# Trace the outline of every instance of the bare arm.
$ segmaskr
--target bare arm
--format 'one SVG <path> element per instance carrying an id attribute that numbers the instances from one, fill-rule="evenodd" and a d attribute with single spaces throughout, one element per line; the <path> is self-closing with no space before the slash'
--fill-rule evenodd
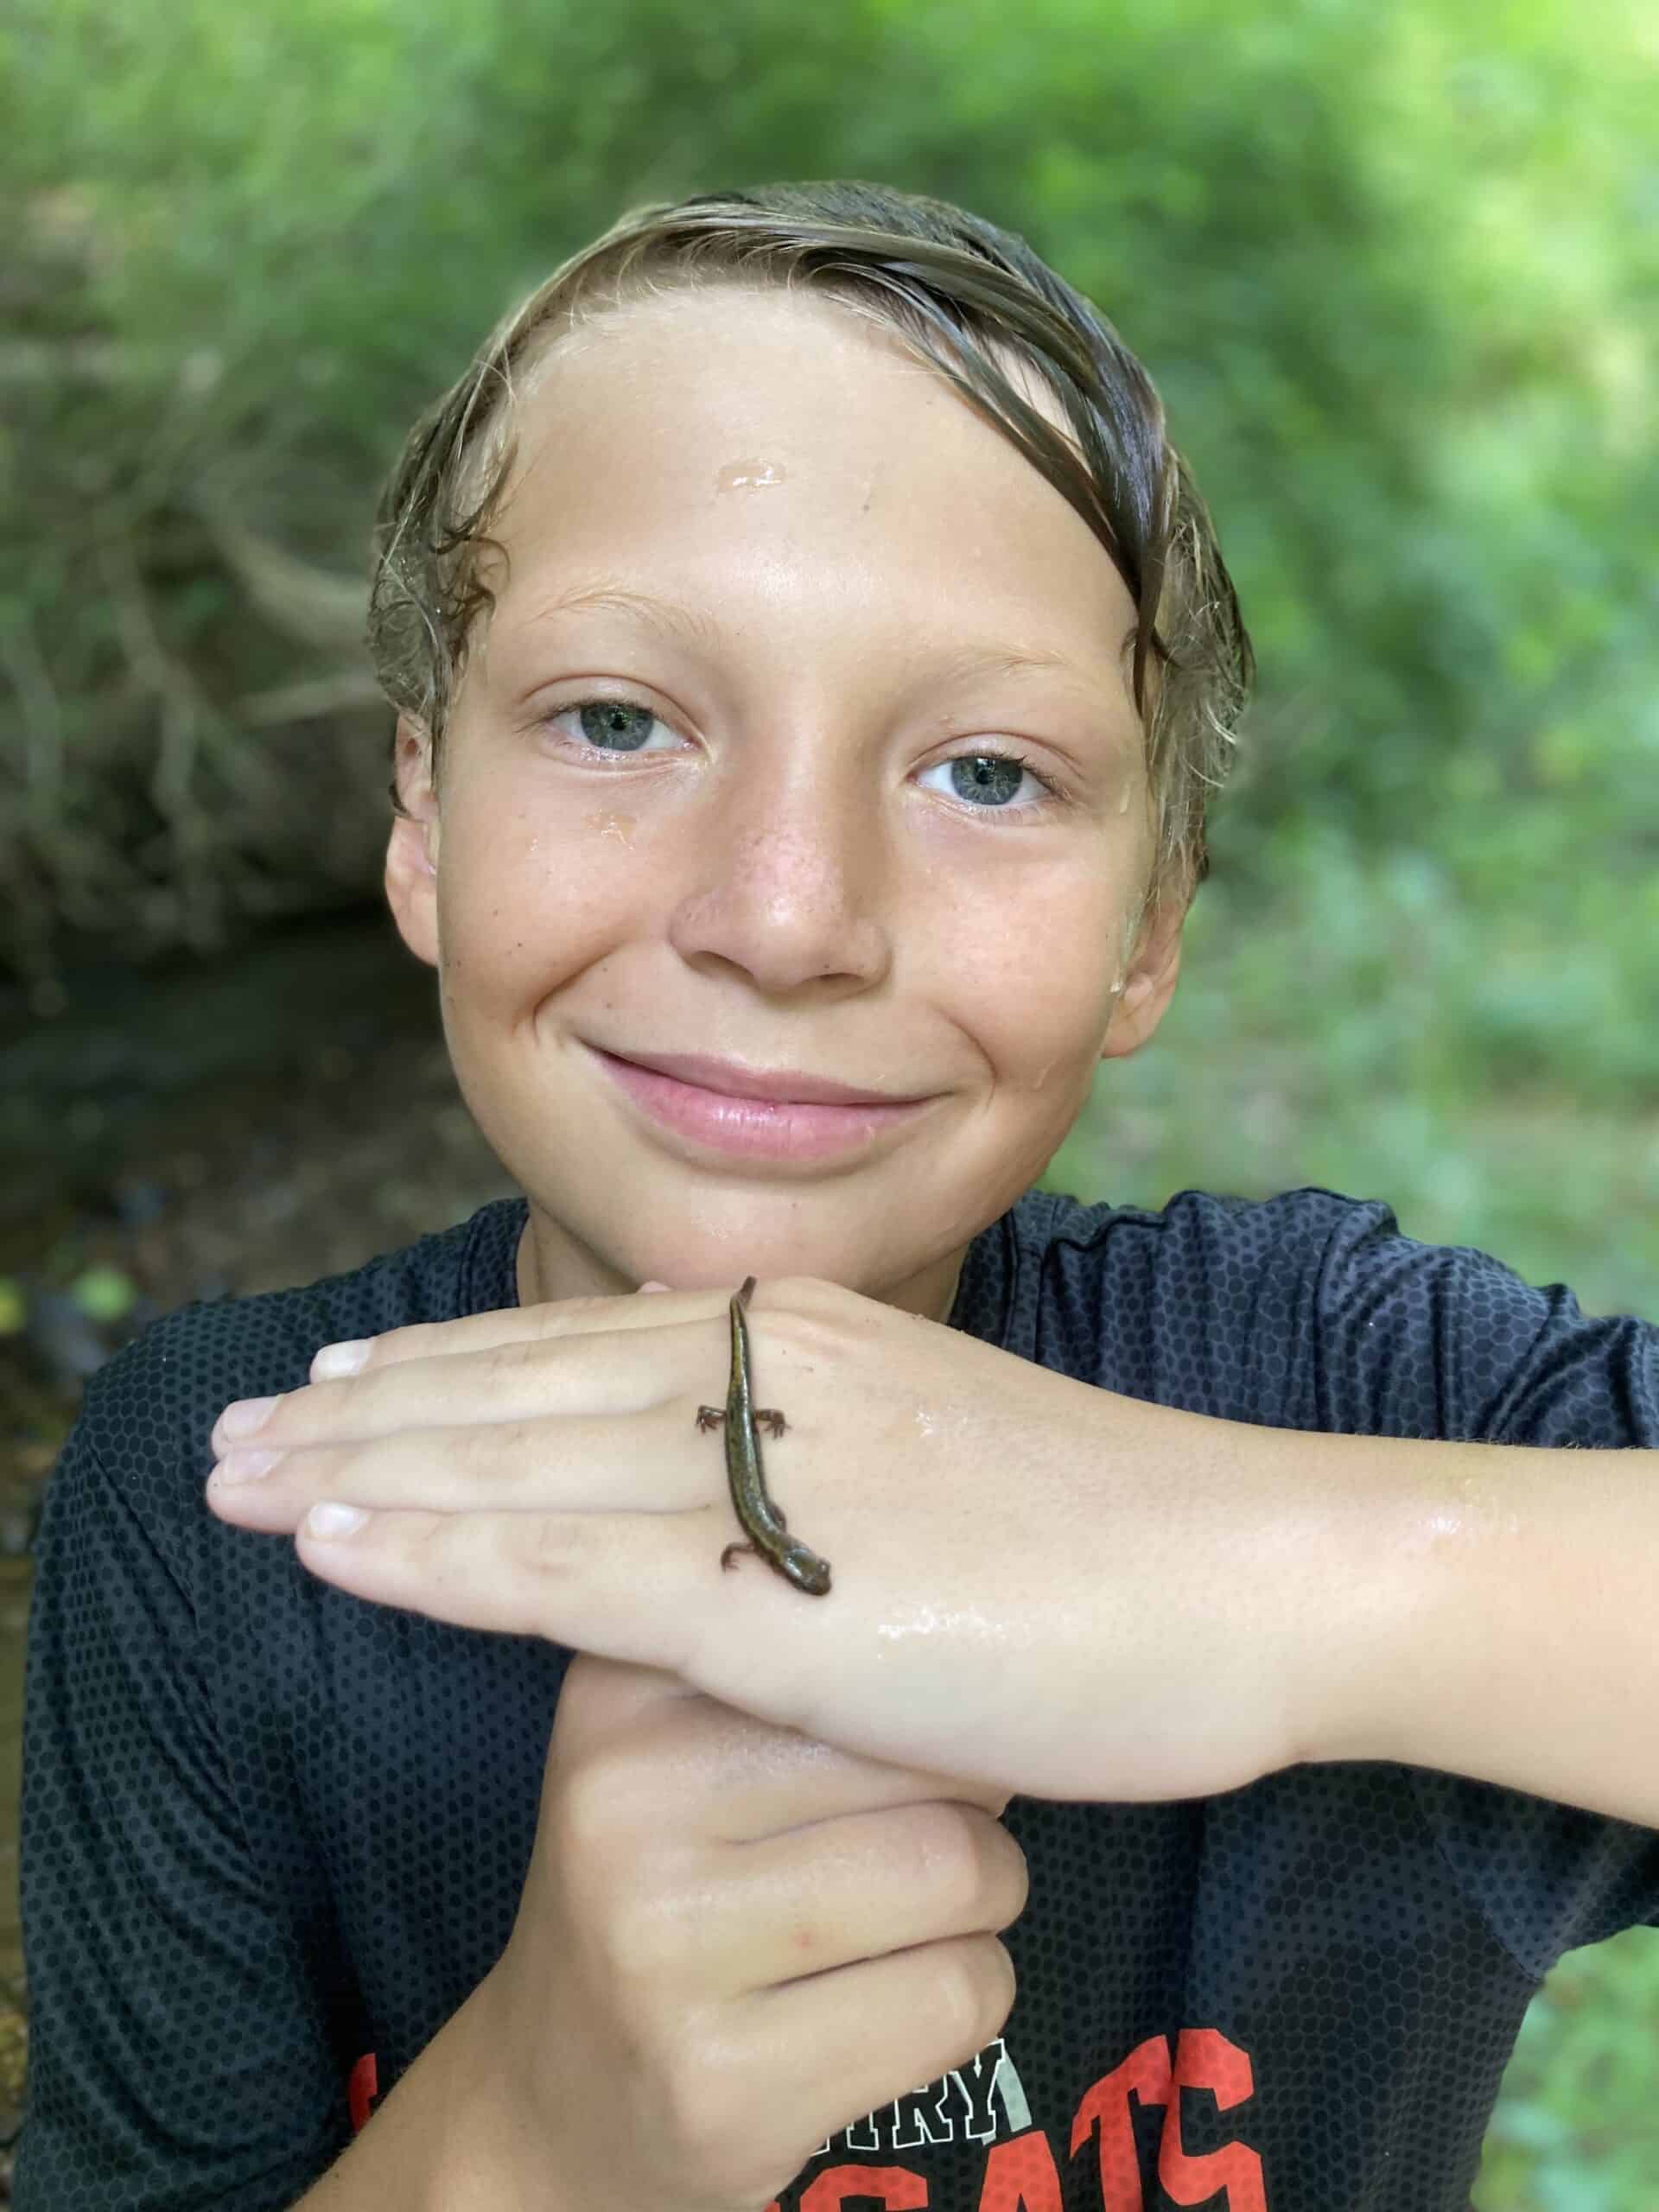
<path id="1" fill-rule="evenodd" d="M 1659 1451 L 1525 1447 L 1288 1433 L 1237 1426 L 1230 1433 L 1242 1462 L 1303 1460 L 1324 1491 L 1350 1503 L 1317 1579 L 1327 1597 L 1303 1665 L 1304 1699 L 1297 1733 L 1305 1759 L 1388 1759 L 1458 1773 L 1659 1829 L 1659 1630 L 1655 1630 L 1654 1584 L 1659 1567 Z"/>
<path id="2" fill-rule="evenodd" d="M 512 1937 L 490 1973 L 394 2086 L 360 2135 L 293 2212 L 763 2212 L 836 2129 L 969 2060 L 1001 2030 L 1014 2000 L 1013 1963 L 996 1936 L 1025 1909 L 1025 1855 L 1001 1824 L 1007 1791 L 860 1758 L 690 1693 L 676 1676 L 575 1653 L 561 1687 L 544 1772 L 542 1811 Z M 942 1852 L 964 1876 L 941 1881 Z"/>
<path id="3" fill-rule="evenodd" d="M 532 2190 L 520 2169 L 530 2158 L 515 2159 L 512 2116 L 494 2088 L 502 2073 L 493 2044 L 492 1984 L 487 1975 L 398 2080 L 366 2125 L 337 2161 L 291 2209 L 293 2212 L 560 2212 L 567 2202 L 538 2145 Z"/>

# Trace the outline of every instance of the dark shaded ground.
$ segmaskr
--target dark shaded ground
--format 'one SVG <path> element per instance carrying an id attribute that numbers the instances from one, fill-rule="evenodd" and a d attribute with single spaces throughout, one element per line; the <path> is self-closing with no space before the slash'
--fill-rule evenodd
<path id="1" fill-rule="evenodd" d="M 42 1015 L 17 992 L 0 992 L 0 1286 L 13 1286 L 10 1329 L 0 1335 L 0 2202 L 9 2201 L 11 2152 L 25 2085 L 28 2005 L 17 1909 L 16 1844 L 23 1679 L 33 1535 L 45 1483 L 75 1415 L 86 1377 L 152 1319 L 190 1300 L 283 1287 L 346 1269 L 458 1219 L 514 1187 L 485 1146 L 459 1096 L 442 1036 L 434 975 L 408 955 L 383 912 L 328 918 L 275 934 L 239 954 L 147 971 L 93 969 L 66 976 L 62 1010 Z M 92 1319 L 71 1294 L 99 1266 L 119 1270 L 137 1294 L 118 1316 Z"/>

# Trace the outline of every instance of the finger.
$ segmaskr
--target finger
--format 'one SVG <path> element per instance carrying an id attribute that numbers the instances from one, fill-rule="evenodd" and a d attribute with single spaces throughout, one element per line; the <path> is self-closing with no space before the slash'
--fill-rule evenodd
<path id="1" fill-rule="evenodd" d="M 375 1512 L 353 1532 L 328 1540 L 316 1535 L 308 1516 L 296 1530 L 296 1553 L 307 1569 L 346 1592 L 378 1604 L 402 1606 L 435 1619 L 490 1632 L 535 1635 L 573 1649 L 696 1679 L 695 1631 L 719 1578 L 715 1509 L 702 1506 L 678 1515 Z M 745 1602 L 763 1603 L 766 1594 L 755 1586 Z"/>
<path id="2" fill-rule="evenodd" d="M 664 1314 L 654 1300 L 649 1312 L 639 1304 L 636 1293 L 610 1296 L 593 1296 L 500 1309 L 442 1322 L 409 1325 L 353 1344 L 321 1346 L 311 1363 L 314 1375 L 326 1354 L 367 1344 L 367 1357 L 359 1372 L 414 1358 L 448 1357 L 493 1345 L 585 1333 L 600 1329 L 661 1325 Z M 727 1286 L 673 1291 L 664 1285 L 656 1285 L 656 1296 L 686 1300 L 684 1318 L 726 1313 L 742 1278 Z"/>
<path id="3" fill-rule="evenodd" d="M 713 1696 L 722 1696 L 707 1648 L 731 1639 L 709 1634 L 712 1618 L 728 1624 L 734 1605 L 752 1612 L 754 1628 L 741 1637 L 746 1649 L 772 1650 L 775 1663 L 760 1670 L 747 1660 L 722 1700 L 784 1727 L 797 1727 L 801 1688 L 836 1663 L 837 1631 L 779 1577 L 758 1565 L 738 1590 L 735 1577 L 722 1577 L 717 1560 L 730 1503 L 721 1499 L 671 1513 L 375 1510 L 342 1535 L 319 1535 L 311 1513 L 298 1522 L 294 1538 L 302 1564 L 323 1579 L 375 1603 L 403 1606 L 439 1620 L 493 1632 L 537 1635 L 563 1646 L 641 1666 L 670 1669 Z M 879 1758 L 890 1756 L 880 1744 L 852 1744 L 848 1749 Z"/>
<path id="4" fill-rule="evenodd" d="M 850 1813 L 749 1841 L 719 1883 L 698 1888 L 689 1901 L 689 1923 L 672 1932 L 676 1968 L 700 1982 L 715 1980 L 738 1959 L 748 1989 L 772 1986 L 913 1944 L 1006 1928 L 1024 1911 L 1028 1885 L 1025 1853 L 997 1821 L 978 1807 L 935 1799 L 892 1809 Z"/>
<path id="5" fill-rule="evenodd" d="M 1013 2008 L 1017 1983 L 1007 1948 L 994 1936 L 982 1933 L 895 1951 L 756 1993 L 746 2010 L 753 2059 L 739 2037 L 722 2037 L 721 2074 L 729 2080 L 789 2079 L 802 2083 L 800 2114 L 819 2140 L 839 2132 L 920 2082 L 931 2082 L 968 2063 L 1001 2033 Z"/>
<path id="6" fill-rule="evenodd" d="M 639 1414 L 707 1379 L 711 1359 L 716 1384 L 723 1378 L 721 1363 L 728 1341 L 723 1324 L 705 1314 L 682 1318 L 661 1313 L 652 1351 L 643 1357 L 637 1332 L 610 1325 L 548 1337 L 523 1336 L 448 1354 L 372 1362 L 352 1377 L 315 1382 L 280 1395 L 256 1431 L 228 1434 L 222 1412 L 209 1440 L 218 1457 L 238 1443 L 251 1442 L 266 1450 L 288 1450 L 326 1441 L 350 1442 L 467 1421 L 489 1427 L 542 1415 Z"/>
<path id="7" fill-rule="evenodd" d="M 770 1570 L 722 1580 L 717 1558 L 730 1502 L 676 1513 L 584 1514 L 389 1511 L 370 1514 L 357 1530 L 334 1539 L 317 1534 L 308 1516 L 295 1531 L 300 1563 L 350 1595 L 486 1632 L 534 1635 L 580 1653 L 673 1672 L 708 1695 L 779 1727 L 836 1742 L 849 1753 L 915 1770 L 916 1731 L 902 1707 L 857 1713 L 845 1727 L 823 1714 L 821 1685 L 845 1663 L 845 1630 Z M 1006 1804 L 1006 1789 L 974 1777 L 969 1758 L 962 1774 L 937 1772 L 929 1795 Z"/>
<path id="8" fill-rule="evenodd" d="M 244 1446 L 209 1478 L 206 1495 L 213 1510 L 244 1527 L 282 1531 L 294 1528 L 314 1502 L 333 1499 L 369 1510 L 417 1511 L 461 1516 L 632 1511 L 642 1517 L 709 1506 L 730 1493 L 719 1439 L 701 1439 L 677 1399 L 642 1411 L 620 1436 L 616 1410 L 444 1427 L 418 1427 L 325 1444 L 283 1446 L 278 1434 L 262 1432 L 246 1449 L 280 1454 L 256 1479 L 234 1480 Z"/>

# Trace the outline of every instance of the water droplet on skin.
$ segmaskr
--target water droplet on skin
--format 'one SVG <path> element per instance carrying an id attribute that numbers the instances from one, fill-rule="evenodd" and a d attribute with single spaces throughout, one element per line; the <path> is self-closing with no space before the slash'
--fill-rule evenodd
<path id="1" fill-rule="evenodd" d="M 786 480 L 786 472 L 777 464 L 758 459 L 745 459 L 728 463 L 718 472 L 715 481 L 716 493 L 724 493 L 741 488 L 765 488 Z"/>
<path id="2" fill-rule="evenodd" d="M 1116 811 L 1120 817 L 1127 814 L 1129 809 L 1131 795 L 1127 785 L 1121 795 Z"/>
<path id="3" fill-rule="evenodd" d="M 1009 1642 L 1010 1624 L 995 1619 L 973 1607 L 942 1611 L 925 1605 L 915 1607 L 907 1617 L 876 1624 L 876 1635 L 887 1643 L 942 1634 L 970 1645 Z"/>

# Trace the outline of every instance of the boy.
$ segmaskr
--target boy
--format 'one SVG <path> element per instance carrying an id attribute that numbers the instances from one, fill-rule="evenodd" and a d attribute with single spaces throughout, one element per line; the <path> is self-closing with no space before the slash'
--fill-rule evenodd
<path id="1" fill-rule="evenodd" d="M 554 275 L 416 434 L 385 497 L 372 641 L 399 721 L 386 888 L 404 941 L 435 969 L 447 1039 L 468 1108 L 526 1194 L 339 1280 L 169 1316 L 98 1376 L 47 1501 L 31 1626 L 22 1850 L 34 2053 L 19 2205 L 546 2207 L 620 2212 L 1212 2207 L 1247 2212 L 1461 2205 L 1525 2004 L 1562 1950 L 1659 1917 L 1659 1660 L 1648 1630 L 1659 1332 L 1399 1236 L 1387 1207 L 1306 1189 L 1256 1205 L 1183 1192 L 1159 1215 L 1033 1191 L 1107 1060 L 1139 1050 L 1161 1019 L 1251 661 L 1224 566 L 1144 373 L 1095 314 L 1018 241 L 958 211 L 873 188 L 823 184 L 645 209 Z M 828 1563 L 824 1588 L 772 1571 L 766 1525 Z M 315 1506 L 369 1516 L 328 1537 Z"/>

